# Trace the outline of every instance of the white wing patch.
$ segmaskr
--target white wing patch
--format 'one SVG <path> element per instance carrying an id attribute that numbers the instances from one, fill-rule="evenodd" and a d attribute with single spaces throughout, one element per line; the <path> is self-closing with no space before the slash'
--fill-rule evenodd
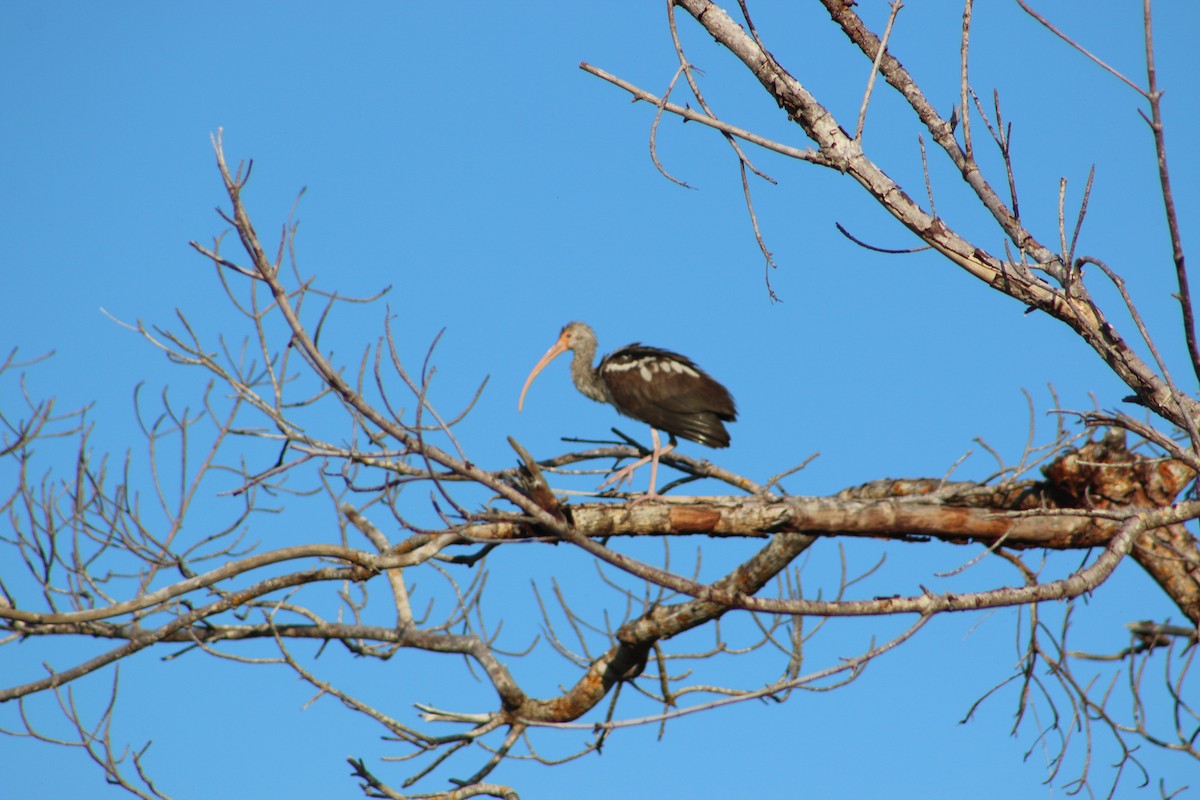
<path id="1" fill-rule="evenodd" d="M 636 369 L 642 379 L 648 382 L 652 381 L 656 372 L 662 372 L 666 373 L 675 372 L 695 378 L 700 376 L 697 371 L 687 365 L 672 359 L 666 359 L 651 356 L 625 361 L 611 361 L 605 365 L 605 369 L 615 372 L 625 372 Z"/>
<path id="2" fill-rule="evenodd" d="M 695 370 L 683 363 L 672 360 L 656 362 L 662 368 L 673 371 L 693 377 L 699 377 L 699 374 Z"/>

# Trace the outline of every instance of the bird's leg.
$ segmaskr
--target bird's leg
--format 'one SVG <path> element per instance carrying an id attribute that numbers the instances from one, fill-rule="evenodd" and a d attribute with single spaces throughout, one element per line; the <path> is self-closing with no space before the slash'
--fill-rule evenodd
<path id="1" fill-rule="evenodd" d="M 652 453 L 625 467 L 615 472 L 597 488 L 602 488 L 610 484 L 614 484 L 614 490 L 619 488 L 623 482 L 629 481 L 631 489 L 634 471 L 647 463 L 651 463 L 651 475 L 649 491 L 644 495 L 636 499 L 638 502 L 659 497 L 656 490 L 657 476 L 657 469 L 661 455 L 672 451 L 675 447 L 676 443 L 673 438 L 666 448 L 661 447 L 661 441 L 657 430 L 651 426 L 653 448 Z"/>
<path id="2" fill-rule="evenodd" d="M 645 496 L 645 499 L 652 499 L 658 496 L 656 489 L 657 481 L 657 472 L 661 455 L 664 451 L 661 447 L 660 438 L 657 429 L 651 427 L 653 450 L 651 460 L 651 471 L 649 489 Z M 673 441 L 668 447 L 668 450 L 674 447 Z"/>

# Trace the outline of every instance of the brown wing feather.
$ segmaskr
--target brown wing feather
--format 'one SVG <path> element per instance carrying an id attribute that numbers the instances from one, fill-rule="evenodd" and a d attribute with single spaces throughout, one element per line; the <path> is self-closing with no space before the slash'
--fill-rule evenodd
<path id="1" fill-rule="evenodd" d="M 731 437 L 722 423 L 736 421 L 736 406 L 729 392 L 688 358 L 674 352 L 642 346 L 635 343 L 606 356 L 599 366 L 599 371 L 619 412 L 668 433 L 713 447 L 727 447 Z"/>

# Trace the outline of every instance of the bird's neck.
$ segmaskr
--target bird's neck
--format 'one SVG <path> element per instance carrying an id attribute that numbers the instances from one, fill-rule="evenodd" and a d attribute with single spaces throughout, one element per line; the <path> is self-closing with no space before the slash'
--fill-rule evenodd
<path id="1" fill-rule="evenodd" d="M 598 402 L 611 403 L 611 399 L 597 368 L 593 366 L 596 349 L 595 343 L 584 342 L 577 345 L 574 350 L 571 366 L 571 373 L 573 381 L 579 391 L 586 396 Z"/>

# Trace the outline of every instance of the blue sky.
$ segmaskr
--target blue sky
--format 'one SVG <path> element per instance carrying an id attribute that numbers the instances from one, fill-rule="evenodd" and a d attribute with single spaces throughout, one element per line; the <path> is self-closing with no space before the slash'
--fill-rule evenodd
<path id="1" fill-rule="evenodd" d="M 229 159 L 255 159 L 247 201 L 265 241 L 273 241 L 300 189 L 298 259 L 327 288 L 361 296 L 392 285 L 387 301 L 342 317 L 330 335 L 350 362 L 380 335 L 389 310 L 402 355 L 415 369 L 441 329 L 435 402 L 454 409 L 489 375 L 479 406 L 457 432 L 475 461 L 494 468 L 513 462 L 503 437 L 513 435 L 539 456 L 561 452 L 561 436 L 603 436 L 618 417 L 575 393 L 561 364 L 539 377 L 521 416 L 515 402 L 526 373 L 569 319 L 590 321 L 605 352 L 633 340 L 686 352 L 733 390 L 741 412 L 729 451 L 683 450 L 761 480 L 820 452 L 820 458 L 785 485 L 792 494 L 822 494 L 881 477 L 941 476 L 969 449 L 958 475 L 981 479 L 995 469 L 975 436 L 1015 460 L 1028 434 L 1025 388 L 1033 395 L 1041 443 L 1052 435 L 1050 383 L 1066 408 L 1114 407 L 1126 391 L 1065 328 L 993 293 L 934 255 L 882 256 L 854 247 L 834 223 L 883 248 L 914 245 L 849 179 L 751 149 L 754 162 L 780 182 L 753 184 L 759 222 L 780 267 L 770 276 L 781 303 L 770 302 L 729 149 L 712 131 L 666 119 L 658 137 L 663 165 L 697 190 L 681 189 L 656 173 L 646 149 L 652 109 L 577 68 L 584 60 L 658 93 L 676 69 L 662 4 L 323 4 L 5 4 L 0 11 L 0 62 L 6 123 L 0 131 L 0 343 L 55 358 L 29 371 L 30 387 L 69 408 L 95 401 L 93 446 L 120 454 L 138 438 L 130 400 L 136 383 L 193 403 L 203 378 L 180 370 L 111 318 L 171 326 L 178 307 L 204 332 L 242 338 L 210 267 L 186 245 L 224 230 L 213 208 L 224 203 L 208 137 L 222 126 Z M 1001 693 L 970 726 L 957 723 L 976 698 L 1008 674 L 1016 658 L 1011 611 L 935 620 L 917 641 L 876 663 L 858 683 L 831 694 L 799 694 L 784 706 L 749 704 L 674 722 L 660 744 L 653 726 L 614 735 L 603 753 L 556 769 L 515 763 L 495 774 L 527 798 L 686 795 L 1055 797 L 1029 733 L 1008 737 L 1015 697 Z M 1080 247 L 1123 273 L 1178 375 L 1183 375 L 1168 248 L 1150 138 L 1134 92 L 1086 62 L 1009 3 L 978 4 L 972 82 L 982 97 L 998 89 L 1014 134 L 1022 210 L 1033 232 L 1054 244 L 1059 178 L 1068 178 L 1068 208 L 1076 208 L 1091 164 L 1098 170 Z M 151 652 L 123 666 L 118 729 L 134 746 L 153 738 L 149 767 L 174 798 L 253 795 L 359 797 L 343 758 L 390 754 L 377 729 L 327 699 L 301 710 L 310 693 L 288 674 L 194 657 L 163 663 Z M 852 129 L 868 68 L 813 2 L 751 6 L 770 50 Z M 1157 11 L 1158 57 L 1176 196 L 1185 230 L 1197 211 L 1200 164 L 1189 139 L 1200 105 L 1189 43 L 1200 19 L 1195 3 L 1162 3 Z M 734 60 L 682 16 L 680 29 L 709 99 L 726 120 L 801 147 L 807 144 Z M 951 3 L 913 3 L 901 12 L 891 48 L 946 113 L 956 101 L 959 17 Z M 453 705 L 464 676 L 425 656 L 321 664 L 401 718 L 431 697 Z M 522 546 L 493 559 L 491 590 L 508 611 L 512 648 L 538 628 L 530 581 L 585 587 L 596 578 L 585 558 Z M 1116 68 L 1143 82 L 1140 3 L 1045 3 L 1050 17 Z M 119 796 L 79 754 L 0 739 L 13 796 Z M 1173 615 L 1131 562 L 1075 616 L 1080 649 L 1119 650 L 1125 621 Z M 886 552 L 886 568 L 861 591 L 909 594 L 974 555 L 965 549 L 848 543 L 850 562 L 863 569 Z M 924 197 L 915 123 L 881 84 L 866 125 L 865 149 L 915 197 Z M 940 214 L 994 253 L 1004 250 L 998 230 L 968 202 L 945 159 L 931 158 Z M 811 648 L 812 670 L 856 653 L 903 620 L 833 622 Z M 92 643 L 26 642 L 0 670 L 25 675 L 95 650 Z M 263 522 L 252 534 L 271 547 L 291 536 L 334 541 L 328 515 Z M 831 542 L 803 565 L 809 586 L 836 586 L 837 547 Z M 549 655 L 521 677 L 548 692 L 574 677 Z M 706 568 L 717 569 L 743 551 L 704 544 Z M 1111 290 L 1090 279 L 1118 325 L 1128 325 Z M 861 0 L 859 11 L 875 24 L 887 16 L 884 2 Z M 110 674 L 76 687 L 98 705 Z M 721 674 L 736 685 L 769 679 L 770 671 Z M 1187 767 L 1147 755 L 1179 784 Z M 379 775 L 401 780 L 404 769 L 373 761 Z M 1011 581 L 1011 574 L 979 568 L 974 579 Z M 586 735 L 544 740 L 555 753 Z M 14 708 L 0 708 L 0 725 L 14 725 Z M 490 701 L 473 685 L 462 700 Z M 440 775 L 469 774 L 472 761 Z"/>

